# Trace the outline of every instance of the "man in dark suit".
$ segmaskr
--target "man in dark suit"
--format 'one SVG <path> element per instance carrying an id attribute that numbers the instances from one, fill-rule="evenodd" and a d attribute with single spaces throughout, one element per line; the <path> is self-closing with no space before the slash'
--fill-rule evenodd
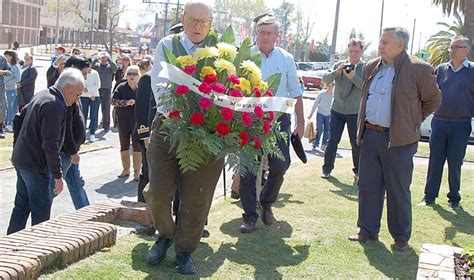
<path id="1" fill-rule="evenodd" d="M 26 52 L 24 58 L 24 63 L 21 69 L 21 79 L 17 86 L 17 92 L 19 100 L 18 105 L 19 103 L 19 111 L 28 103 L 30 102 L 34 94 L 35 87 L 35 83 L 38 73 L 36 68 L 33 64 L 33 57 Z"/>
<path id="2" fill-rule="evenodd" d="M 12 157 L 12 161 L 17 173 L 17 190 L 13 209 L 7 233 L 10 234 L 21 230 L 25 228 L 30 212 L 32 226 L 49 219 L 52 201 L 51 191 L 49 187 L 50 171 L 55 181 L 54 194 L 59 194 L 63 188 L 62 174 L 60 164 L 60 148 L 64 140 L 66 115 L 67 108 L 76 102 L 84 89 L 84 77 L 78 69 L 69 69 L 64 71 L 54 86 L 39 92 L 33 97 L 26 110 L 22 110 L 23 116 L 20 130 L 17 132 L 16 121 L 14 126 L 15 134 L 15 142 Z"/>

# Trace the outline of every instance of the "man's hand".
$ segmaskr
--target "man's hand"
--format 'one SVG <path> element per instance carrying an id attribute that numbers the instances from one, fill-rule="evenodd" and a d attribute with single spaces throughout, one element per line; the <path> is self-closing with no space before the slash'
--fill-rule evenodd
<path id="1" fill-rule="evenodd" d="M 93 97 L 90 97 L 90 99 L 92 102 L 95 101 L 95 96 L 91 96 Z"/>
<path id="2" fill-rule="evenodd" d="M 304 128 L 305 124 L 304 119 L 302 122 L 298 121 L 298 122 L 293 133 L 293 134 L 297 134 L 301 140 L 304 134 Z"/>
<path id="3" fill-rule="evenodd" d="M 80 160 L 80 157 L 78 153 L 77 153 L 73 155 L 71 155 L 71 163 L 75 164 L 79 164 Z"/>
<path id="4" fill-rule="evenodd" d="M 144 144 L 146 149 L 148 149 L 150 141 L 150 138 L 145 138 L 144 140 L 143 138 Z"/>
<path id="5" fill-rule="evenodd" d="M 348 73 L 345 71 L 343 72 L 344 74 L 348 79 L 353 80 L 356 74 L 356 70 L 355 69 L 353 70 L 352 71 Z"/>
<path id="6" fill-rule="evenodd" d="M 127 105 L 129 106 L 133 106 L 135 104 L 135 100 L 133 99 L 131 99 L 127 101 Z"/>
<path id="7" fill-rule="evenodd" d="M 19 83 L 16 84 L 17 89 L 20 88 L 21 88 L 21 84 Z"/>
<path id="8" fill-rule="evenodd" d="M 60 179 L 55 179 L 55 186 L 54 191 L 53 189 L 55 195 L 59 195 L 62 192 L 63 188 L 63 182 L 62 178 L 58 178 Z"/>
<path id="9" fill-rule="evenodd" d="M 336 70 L 337 73 L 342 74 L 344 71 L 345 73 L 345 64 L 343 63 L 341 63 Z"/>

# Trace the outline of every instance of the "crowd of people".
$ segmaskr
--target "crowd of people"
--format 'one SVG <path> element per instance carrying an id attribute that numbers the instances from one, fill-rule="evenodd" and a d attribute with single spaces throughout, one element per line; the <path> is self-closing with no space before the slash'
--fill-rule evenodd
<path id="1" fill-rule="evenodd" d="M 160 96 L 169 89 L 167 80 L 158 76 L 164 56 L 163 45 L 172 51 L 175 35 L 190 56 L 202 45 L 212 26 L 212 8 L 206 3 L 194 1 L 187 3 L 180 17 L 182 32 L 164 37 L 158 44 L 153 62 L 149 54 L 134 66 L 129 55 L 125 55 L 115 62 L 105 51 L 93 59 L 84 57 L 80 50 L 74 49 L 68 57 L 64 47 L 59 47 L 47 73 L 48 88 L 34 94 L 37 75 L 32 56 L 25 54 L 23 66 L 19 67 L 16 52 L 8 51 L 0 59 L 0 122 L 5 124 L 6 130 L 14 132 L 13 164 L 17 174 L 17 191 L 7 235 L 23 229 L 30 213 L 33 225 L 49 219 L 53 198 L 62 191 L 64 178 L 76 210 L 89 204 L 79 167 L 80 159 L 78 152 L 85 141 L 94 142 L 97 128 L 99 106 L 102 113 L 102 129 L 106 134 L 112 125 L 118 126 L 122 170 L 118 177 L 129 177 L 133 167 L 133 179 L 138 182 L 138 201 L 147 203 L 153 218 L 151 233 L 158 231 L 158 237 L 148 253 L 148 263 L 157 266 L 165 259 L 168 248 L 174 244 L 178 271 L 183 274 L 196 274 L 196 269 L 191 255 L 206 232 L 205 227 L 214 193 L 225 159 L 210 160 L 195 171 L 181 172 L 175 150 L 160 127 L 168 112 L 160 106 Z M 471 45 L 466 37 L 454 37 L 449 48 L 450 61 L 434 69 L 428 64 L 406 53 L 410 35 L 403 27 L 384 28 L 379 43 L 379 57 L 366 62 L 361 59 L 364 49 L 361 41 L 352 38 L 348 44 L 348 58 L 335 64 L 322 78 L 327 88 L 319 94 L 307 119 L 316 115 L 317 131 L 313 146 L 325 152 L 321 178 L 329 179 L 334 166 L 338 146 L 346 123 L 352 149 L 353 173 L 358 185 L 358 233 L 347 238 L 352 241 L 378 240 L 385 196 L 387 200 L 388 228 L 394 241 L 393 249 L 400 252 L 407 251 L 412 228 L 412 213 L 410 188 L 413 170 L 413 159 L 419 140 L 421 122 L 433 112 L 431 149 L 425 194 L 420 206 L 432 205 L 439 193 L 444 163 L 448 160 L 449 176 L 449 206 L 456 211 L 460 210 L 460 175 L 474 112 L 473 64 L 466 59 Z M 255 42 L 251 52 L 260 55 L 263 80 L 275 73 L 283 74 L 275 96 L 295 99 L 296 125 L 292 131 L 290 115 L 284 114 L 278 119 L 280 130 L 287 133 L 287 139 L 279 139 L 277 144 L 285 158 L 268 157 L 267 174 L 261 188 L 257 186 L 257 177 L 250 172 L 239 178 L 238 196 L 242 205 L 243 221 L 237 230 L 246 234 L 254 233 L 259 216 L 265 225 L 272 225 L 276 219 L 271 206 L 277 199 L 290 163 L 290 134 L 302 138 L 305 124 L 301 87 L 292 55 L 276 45 L 280 27 L 273 16 L 266 14 L 255 18 Z"/>

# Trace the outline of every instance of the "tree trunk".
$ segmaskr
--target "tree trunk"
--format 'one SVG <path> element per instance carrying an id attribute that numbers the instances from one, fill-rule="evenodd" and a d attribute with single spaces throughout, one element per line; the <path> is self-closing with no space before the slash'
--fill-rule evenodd
<path id="1" fill-rule="evenodd" d="M 464 20 L 463 35 L 469 38 L 472 47 L 472 45 L 474 34 L 474 1 L 466 1 L 465 4 L 464 16 Z M 471 58 L 473 58 L 473 52 L 471 47 Z"/>

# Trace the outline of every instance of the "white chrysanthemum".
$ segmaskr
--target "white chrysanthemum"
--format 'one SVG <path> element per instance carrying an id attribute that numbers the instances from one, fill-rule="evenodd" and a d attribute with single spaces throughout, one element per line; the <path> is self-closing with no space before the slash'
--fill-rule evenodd
<path id="1" fill-rule="evenodd" d="M 233 58 L 236 56 L 237 52 L 237 50 L 235 46 L 230 44 L 221 42 L 222 43 L 218 43 L 217 46 L 219 53 L 219 57 L 226 57 Z"/>
<path id="2" fill-rule="evenodd" d="M 215 61 L 214 65 L 216 68 L 217 72 L 227 71 L 227 75 L 236 74 L 236 69 L 234 65 L 230 62 L 224 59 L 219 59 Z"/>
<path id="3" fill-rule="evenodd" d="M 219 54 L 219 52 L 217 48 L 215 47 L 205 47 L 203 48 L 199 48 L 195 50 L 194 57 L 196 61 L 198 61 L 205 58 L 213 57 L 217 57 Z"/>
<path id="4" fill-rule="evenodd" d="M 252 82 L 256 82 L 260 80 L 262 75 L 260 70 L 258 66 L 252 61 L 248 60 L 246 60 L 242 62 L 241 67 L 243 71 L 243 74 Z"/>

